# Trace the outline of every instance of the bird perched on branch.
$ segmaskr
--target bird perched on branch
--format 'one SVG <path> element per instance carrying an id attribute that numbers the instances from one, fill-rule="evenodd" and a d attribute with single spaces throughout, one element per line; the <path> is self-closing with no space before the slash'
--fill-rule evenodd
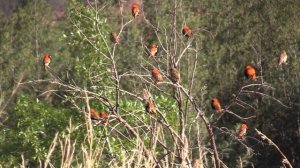
<path id="1" fill-rule="evenodd" d="M 255 68 L 250 65 L 247 65 L 245 68 L 244 72 L 246 77 L 249 79 L 255 80 L 256 82 L 256 70 L 254 69 Z"/>
<path id="2" fill-rule="evenodd" d="M 97 121 L 101 119 L 99 114 L 95 109 L 91 108 L 90 111 L 90 116 L 91 120 L 97 120 Z"/>
<path id="3" fill-rule="evenodd" d="M 43 64 L 46 71 L 48 67 L 49 68 L 51 67 L 49 66 L 51 62 L 51 55 L 47 54 L 45 54 L 43 58 Z"/>
<path id="4" fill-rule="evenodd" d="M 288 56 L 286 51 L 284 50 L 282 50 L 279 57 L 279 65 L 286 64 L 287 64 L 287 58 Z"/>
<path id="5" fill-rule="evenodd" d="M 236 134 L 236 135 L 238 138 L 243 140 L 248 128 L 249 127 L 245 124 L 242 124 Z"/>
<path id="6" fill-rule="evenodd" d="M 110 38 L 111 42 L 115 43 L 116 44 L 120 44 L 120 39 L 117 35 L 116 33 L 112 32 L 110 34 Z"/>
<path id="7" fill-rule="evenodd" d="M 145 106 L 146 113 L 147 112 L 150 114 L 156 114 L 157 110 L 152 101 L 150 100 L 148 100 Z"/>
<path id="8" fill-rule="evenodd" d="M 134 3 L 132 7 L 132 15 L 135 19 L 139 14 L 140 10 L 139 9 L 139 5 L 136 3 Z"/>
<path id="9" fill-rule="evenodd" d="M 149 48 L 150 57 L 151 57 L 155 58 L 158 51 L 158 46 L 156 44 L 152 44 L 150 50 Z"/>
<path id="10" fill-rule="evenodd" d="M 157 82 L 162 82 L 163 80 L 163 76 L 162 75 L 156 67 L 154 67 L 152 71 L 152 77 L 153 79 L 155 84 L 159 83 Z"/>
<path id="11" fill-rule="evenodd" d="M 99 114 L 95 109 L 91 108 L 90 111 L 90 116 L 91 120 L 97 121 L 98 122 L 102 122 L 100 123 L 106 125 L 109 124 L 108 115 L 107 116 L 106 112 L 102 112 Z"/>
<path id="12" fill-rule="evenodd" d="M 108 116 L 106 112 L 101 112 L 100 115 L 101 120 L 101 124 L 105 125 L 109 124 Z"/>
<path id="13" fill-rule="evenodd" d="M 171 66 L 170 71 L 169 69 L 170 73 L 170 78 L 173 83 L 178 83 L 180 80 L 180 73 L 178 69 L 176 68 L 174 67 L 176 66 Z"/>
<path id="14" fill-rule="evenodd" d="M 213 98 L 211 102 L 211 105 L 212 109 L 213 109 L 217 112 L 221 112 L 222 111 L 222 107 L 218 99 L 217 98 Z"/>
<path id="15" fill-rule="evenodd" d="M 184 25 L 182 31 L 183 35 L 188 38 L 192 37 L 192 30 L 186 25 Z"/>

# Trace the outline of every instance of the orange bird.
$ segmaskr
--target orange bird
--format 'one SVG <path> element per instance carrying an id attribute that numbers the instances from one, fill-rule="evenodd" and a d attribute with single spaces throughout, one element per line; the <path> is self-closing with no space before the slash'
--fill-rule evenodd
<path id="1" fill-rule="evenodd" d="M 49 54 L 45 54 L 43 60 L 43 64 L 46 71 L 48 67 L 49 68 L 51 67 L 49 66 L 51 61 L 51 56 Z"/>
<path id="2" fill-rule="evenodd" d="M 145 108 L 146 112 L 150 113 L 151 114 L 156 114 L 156 108 L 151 100 L 150 100 L 146 103 Z"/>
<path id="3" fill-rule="evenodd" d="M 244 139 L 244 137 L 247 131 L 248 127 L 246 124 L 242 124 L 239 129 L 237 133 L 236 132 L 236 136 L 240 139 Z"/>
<path id="4" fill-rule="evenodd" d="M 107 125 L 108 124 L 109 124 L 108 116 L 106 112 L 101 112 L 100 115 L 101 120 L 101 124 Z"/>
<path id="5" fill-rule="evenodd" d="M 112 32 L 110 34 L 110 39 L 113 43 L 118 44 L 120 44 L 120 38 L 118 37 L 116 33 Z"/>
<path id="6" fill-rule="evenodd" d="M 97 121 L 101 119 L 100 115 L 99 114 L 95 109 L 91 108 L 90 111 L 90 115 L 92 116 L 90 116 L 92 120 L 96 120 Z"/>
<path id="7" fill-rule="evenodd" d="M 100 115 L 95 109 L 91 108 L 90 111 L 91 117 L 90 115 L 91 119 L 92 120 L 99 121 L 103 124 L 105 125 L 109 123 L 108 116 L 105 112 L 101 112 Z"/>
<path id="8" fill-rule="evenodd" d="M 163 80 L 163 76 L 162 75 L 156 67 L 154 67 L 152 71 L 152 77 L 153 79 L 155 84 L 159 83 L 157 82 L 162 82 Z"/>
<path id="9" fill-rule="evenodd" d="M 182 31 L 183 35 L 188 38 L 190 38 L 192 35 L 192 30 L 186 25 L 184 25 Z"/>
<path id="10" fill-rule="evenodd" d="M 171 66 L 170 71 L 170 78 L 173 83 L 178 83 L 180 80 L 180 72 L 177 70 L 179 69 L 177 69 L 173 66 Z"/>
<path id="11" fill-rule="evenodd" d="M 139 9 L 139 5 L 136 3 L 134 3 L 132 7 L 132 15 L 135 19 L 139 14 L 140 10 Z"/>
<path id="12" fill-rule="evenodd" d="M 251 65 L 247 65 L 245 68 L 245 71 L 244 72 L 246 77 L 249 79 L 249 78 L 253 80 L 256 80 L 256 71 Z"/>
<path id="13" fill-rule="evenodd" d="M 218 112 L 222 111 L 222 108 L 220 103 L 218 99 L 217 98 L 213 98 L 211 102 L 211 106 L 214 110 Z"/>
<path id="14" fill-rule="evenodd" d="M 155 58 L 156 54 L 158 51 L 158 46 L 156 44 L 152 44 L 151 48 L 149 50 L 150 54 L 150 58 L 151 57 Z"/>
<path id="15" fill-rule="evenodd" d="M 286 64 L 287 64 L 287 58 L 288 56 L 285 50 L 282 50 L 280 54 L 279 61 L 279 65 Z"/>

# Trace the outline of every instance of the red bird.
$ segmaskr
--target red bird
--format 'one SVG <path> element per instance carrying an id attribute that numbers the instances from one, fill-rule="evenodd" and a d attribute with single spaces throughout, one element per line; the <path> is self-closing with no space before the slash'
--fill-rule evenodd
<path id="1" fill-rule="evenodd" d="M 279 59 L 279 65 L 286 64 L 287 64 L 287 58 L 288 56 L 285 50 L 284 50 L 282 51 L 281 51 Z"/>
<path id="2" fill-rule="evenodd" d="M 236 136 L 240 139 L 244 139 L 244 137 L 247 131 L 248 127 L 246 124 L 242 124 L 239 129 L 237 133 L 236 132 Z"/>
<path id="3" fill-rule="evenodd" d="M 112 32 L 110 34 L 110 39 L 113 43 L 118 44 L 120 44 L 120 38 L 118 37 L 116 33 Z"/>
<path id="4" fill-rule="evenodd" d="M 96 120 L 97 121 L 101 119 L 100 115 L 99 114 L 95 109 L 91 108 L 90 110 L 90 114 L 91 120 Z"/>
<path id="5" fill-rule="evenodd" d="M 151 57 L 155 58 L 156 54 L 158 51 L 158 46 L 156 44 L 152 44 L 151 48 L 149 50 L 150 54 L 150 58 Z"/>
<path id="6" fill-rule="evenodd" d="M 163 77 L 159 71 L 155 66 L 152 71 L 152 77 L 153 79 L 155 84 L 159 83 L 157 82 L 162 82 L 163 81 Z"/>
<path id="7" fill-rule="evenodd" d="M 249 79 L 249 78 L 253 80 L 256 80 L 256 71 L 251 65 L 247 65 L 245 68 L 244 72 L 246 77 Z"/>
<path id="8" fill-rule="evenodd" d="M 218 112 L 222 111 L 222 108 L 220 103 L 218 99 L 217 98 L 213 98 L 211 102 L 211 106 L 214 110 Z"/>
<path id="9" fill-rule="evenodd" d="M 43 64 L 46 71 L 48 67 L 49 68 L 51 67 L 49 66 L 51 61 L 51 55 L 47 54 L 45 54 L 43 60 Z"/>
<path id="10" fill-rule="evenodd" d="M 134 3 L 132 7 L 132 15 L 135 19 L 139 14 L 140 10 L 139 9 L 139 5 L 136 3 Z"/>
<path id="11" fill-rule="evenodd" d="M 146 112 L 150 113 L 151 114 L 156 114 L 156 108 L 151 100 L 150 100 L 146 103 L 145 108 Z"/>
<path id="12" fill-rule="evenodd" d="M 184 25 L 182 31 L 183 35 L 188 38 L 190 38 L 192 35 L 192 30 L 186 25 Z"/>
<path id="13" fill-rule="evenodd" d="M 100 115 L 95 109 L 91 108 L 90 111 L 91 117 L 90 115 L 91 119 L 92 120 L 99 121 L 103 124 L 105 124 L 103 125 L 109 124 L 108 116 L 105 112 L 101 112 Z"/>
<path id="14" fill-rule="evenodd" d="M 108 124 L 109 124 L 108 116 L 106 112 L 101 112 L 100 115 L 101 120 L 101 124 L 107 125 Z"/>
<path id="15" fill-rule="evenodd" d="M 170 78 L 173 83 L 178 83 L 180 80 L 180 72 L 177 70 L 179 69 L 177 69 L 173 66 L 171 66 L 170 71 Z"/>

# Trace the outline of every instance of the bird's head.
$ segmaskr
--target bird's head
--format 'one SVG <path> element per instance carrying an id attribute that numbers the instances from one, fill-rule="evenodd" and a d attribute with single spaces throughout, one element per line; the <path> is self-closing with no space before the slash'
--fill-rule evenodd
<path id="1" fill-rule="evenodd" d="M 183 30 L 189 30 L 190 28 L 186 25 L 184 25 L 183 28 Z"/>
<path id="2" fill-rule="evenodd" d="M 158 46 L 156 44 L 152 44 L 151 48 L 158 48 Z"/>
<path id="3" fill-rule="evenodd" d="M 284 50 L 282 50 L 281 53 L 281 55 L 287 55 L 287 52 Z"/>
<path id="4" fill-rule="evenodd" d="M 218 99 L 217 98 L 213 98 L 212 101 L 212 103 L 218 102 Z"/>
<path id="5" fill-rule="evenodd" d="M 248 129 L 248 128 L 247 124 L 242 124 L 241 127 L 243 129 Z"/>
<path id="6" fill-rule="evenodd" d="M 108 117 L 106 112 L 101 112 L 100 115 L 101 118 L 107 118 Z"/>
<path id="7" fill-rule="evenodd" d="M 250 65 L 248 65 L 244 68 L 247 69 L 249 69 L 254 68 Z"/>
<path id="8" fill-rule="evenodd" d="M 147 101 L 146 105 L 148 108 L 151 104 L 151 101 Z"/>
<path id="9" fill-rule="evenodd" d="M 51 55 L 47 53 L 44 55 L 44 58 L 48 57 L 46 58 L 51 58 Z"/>
<path id="10" fill-rule="evenodd" d="M 152 73 L 154 74 L 158 74 L 159 72 L 158 68 L 154 67 L 153 68 Z"/>
<path id="11" fill-rule="evenodd" d="M 92 108 L 90 108 L 90 113 L 96 113 L 96 110 Z"/>

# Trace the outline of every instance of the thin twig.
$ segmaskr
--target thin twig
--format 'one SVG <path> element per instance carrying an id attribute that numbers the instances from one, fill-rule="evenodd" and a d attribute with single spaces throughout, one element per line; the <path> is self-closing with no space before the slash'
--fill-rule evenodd
<path id="1" fill-rule="evenodd" d="M 282 163 L 287 165 L 290 167 L 288 168 L 293 168 L 293 167 L 287 158 L 277 145 L 269 138 L 264 134 L 257 129 L 255 128 L 256 133 L 264 140 L 268 140 L 266 141 L 271 145 L 279 152 L 282 157 L 283 158 Z"/>

